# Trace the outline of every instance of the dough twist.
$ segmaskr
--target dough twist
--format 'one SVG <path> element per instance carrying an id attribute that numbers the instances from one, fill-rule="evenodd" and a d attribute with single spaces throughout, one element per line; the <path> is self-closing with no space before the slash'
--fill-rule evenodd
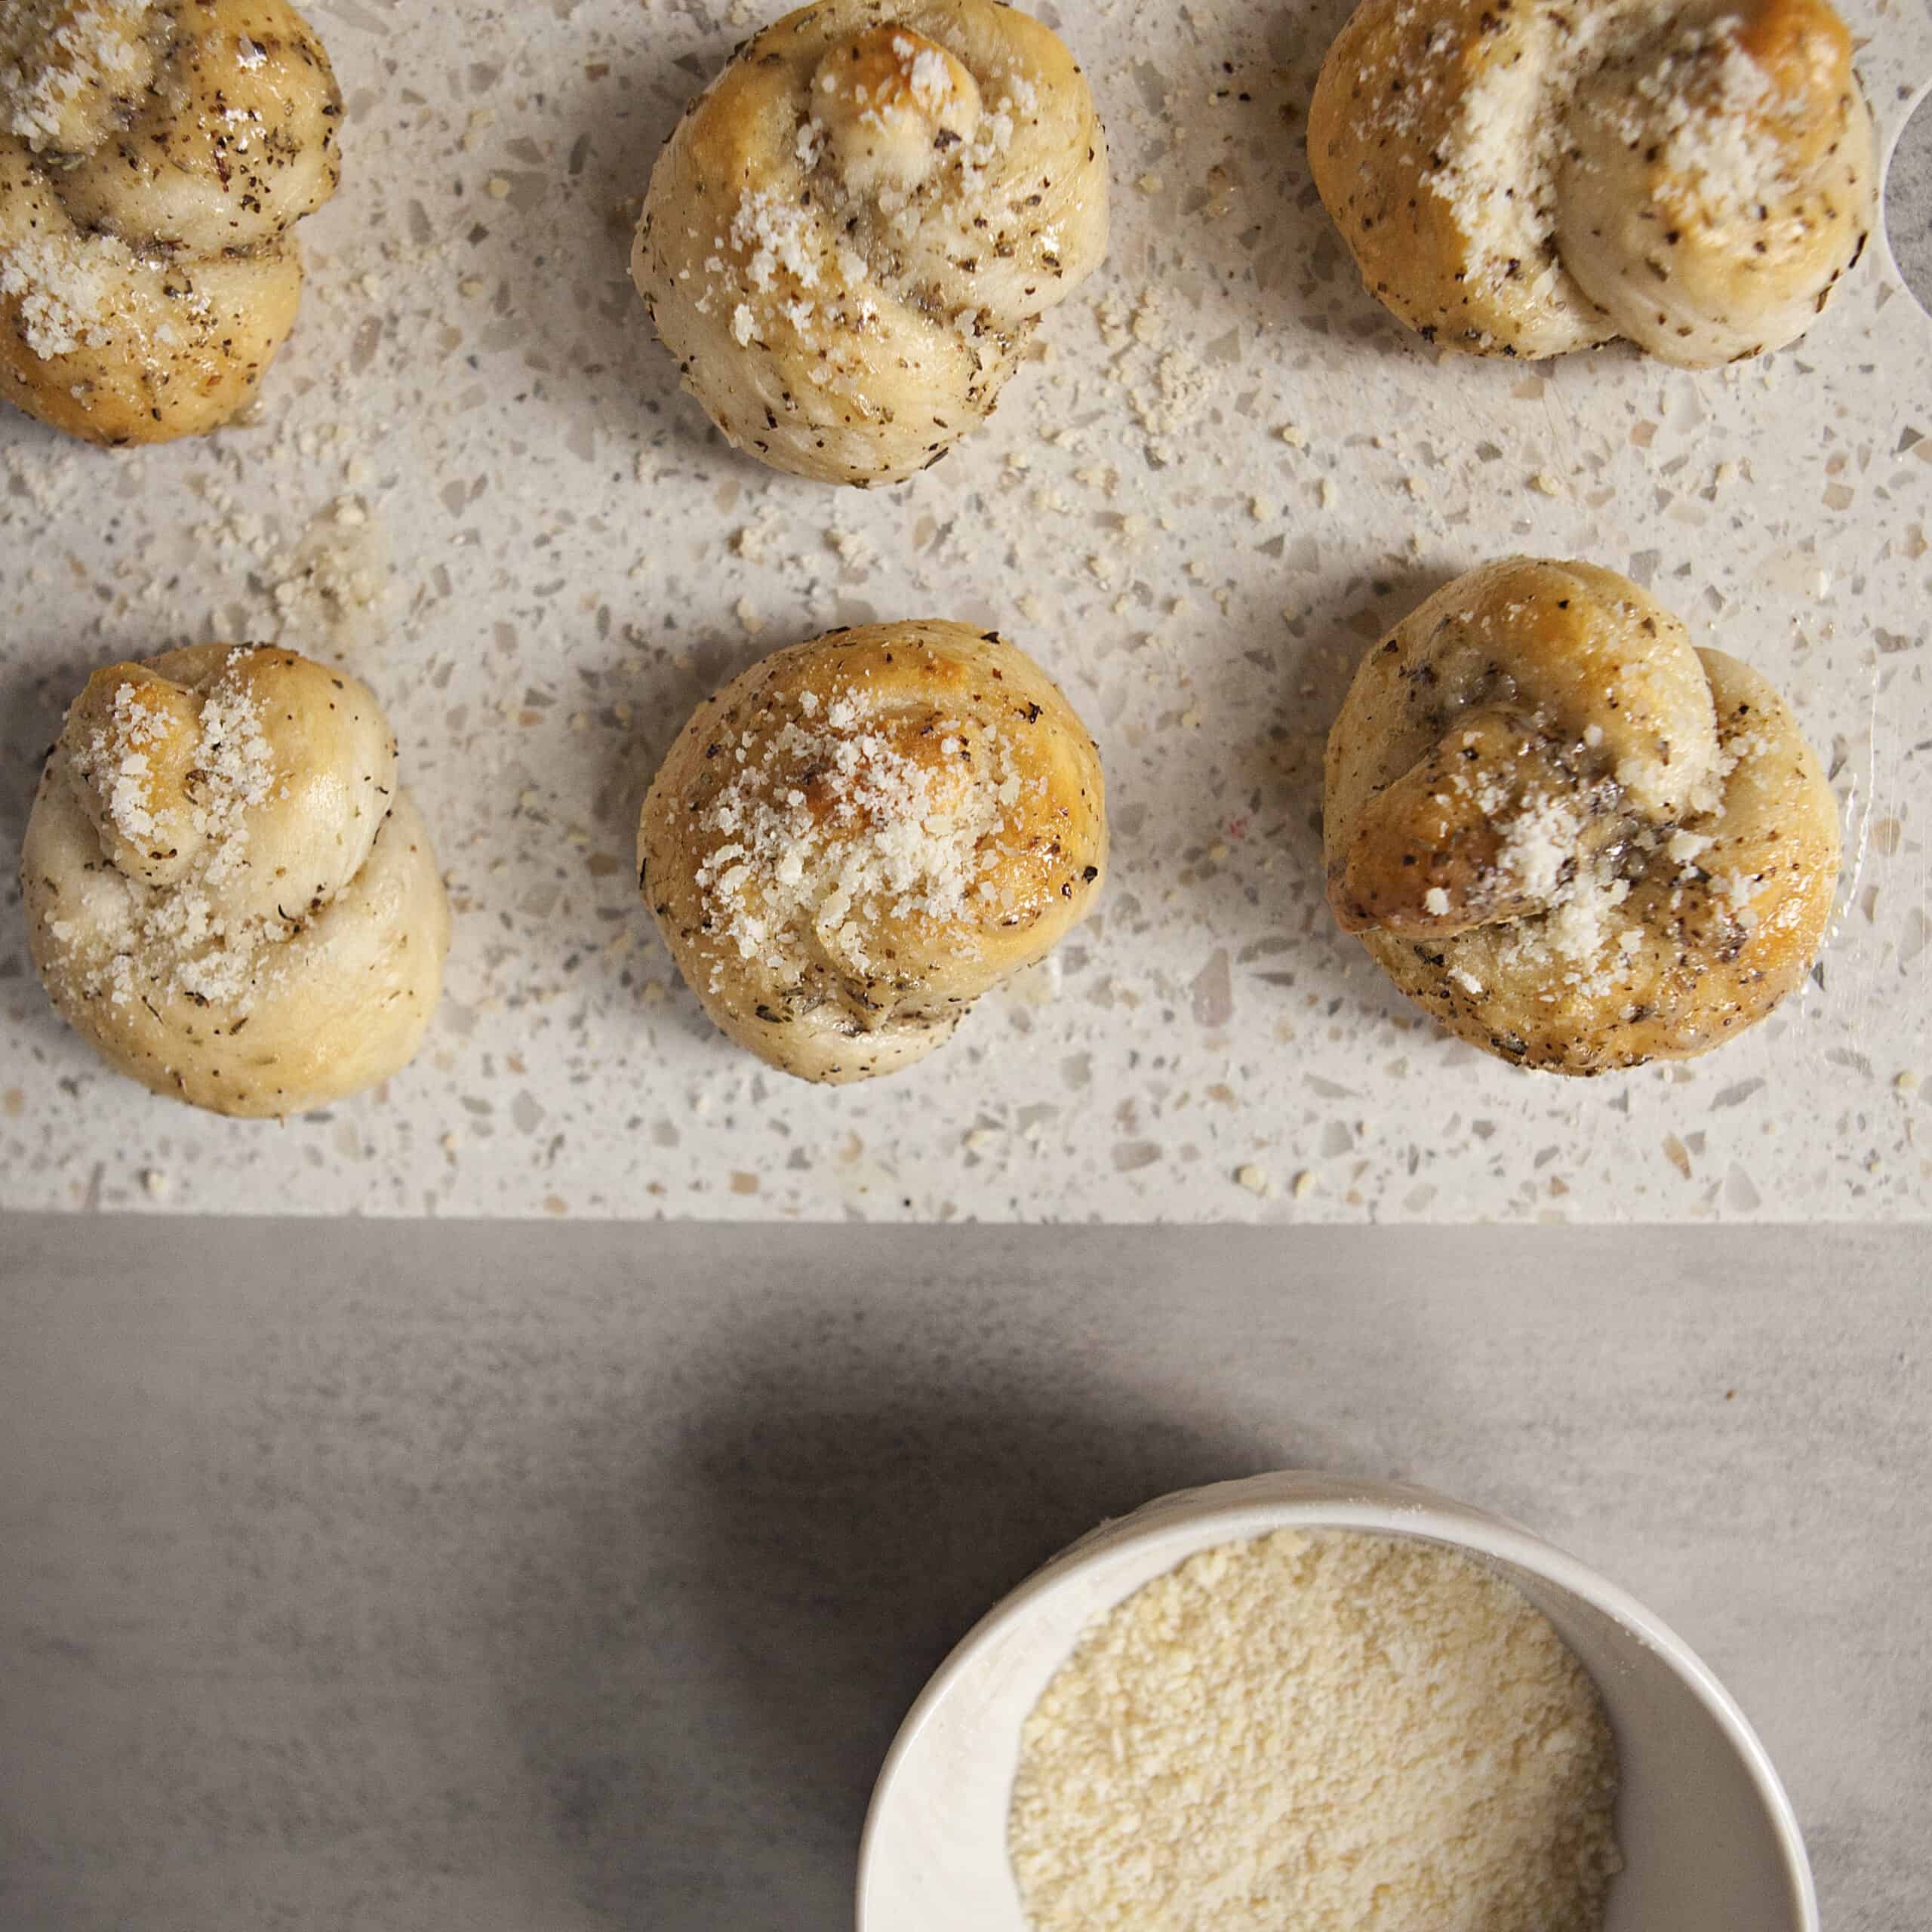
<path id="1" fill-rule="evenodd" d="M 782 651 L 744 672 L 699 709 L 678 737 L 645 800 L 639 831 L 640 886 L 679 969 L 720 1029 L 776 1067 L 814 1081 L 844 1084 L 900 1069 L 943 1044 L 979 995 L 1046 955 L 1085 915 L 1101 886 L 1108 843 L 1098 751 L 1063 694 L 1033 661 L 997 636 L 955 623 L 928 620 L 841 631 Z"/>
<path id="2" fill-rule="evenodd" d="M 748 43 L 687 113 L 655 165 L 632 253 L 633 278 L 689 388 L 732 443 L 775 467 L 818 480 L 862 485 L 899 481 L 928 466 L 991 411 L 1045 312 L 1066 298 L 1105 255 L 1108 223 L 1106 144 L 1088 84 L 1063 45 L 1035 20 L 990 0 L 822 0 L 777 22 Z"/>
<path id="3" fill-rule="evenodd" d="M 1324 818 L 1329 896 L 1336 914 L 1399 986 L 1463 1038 L 1520 1065 L 1581 1075 L 1703 1052 L 1762 1017 L 1804 980 L 1829 921 L 1839 857 L 1835 805 L 1818 761 L 1778 694 L 1745 666 L 1715 651 L 1694 651 L 1683 624 L 1632 583 L 1598 566 L 1517 558 L 1474 570 L 1428 599 L 1364 660 L 1327 743 Z"/>
<path id="4" fill-rule="evenodd" d="M 54 427 L 97 444 L 149 444 L 209 431 L 245 411 L 294 322 L 303 274 L 293 225 L 335 192 L 340 97 L 320 41 L 283 0 L 0 0 L 0 394 Z"/>
<path id="5" fill-rule="evenodd" d="M 1826 0 L 1364 0 L 1327 56 L 1309 112 L 1309 152 L 1316 185 L 1371 290 L 1408 325 L 1454 349 L 1540 358 L 1625 336 L 1666 361 L 1700 368 L 1776 349 L 1802 335 L 1864 248 L 1876 213 L 1877 171 L 1871 118 L 1853 70 L 1849 32 Z"/>
<path id="6" fill-rule="evenodd" d="M 396 749 L 380 706 L 360 681 L 283 649 L 208 645 L 97 671 L 72 708 L 42 774 L 25 839 L 20 869 L 33 958 L 57 1010 L 112 1066 L 155 1091 L 231 1115 L 281 1115 L 312 1108 L 388 1078 L 413 1057 L 438 999 L 449 934 L 449 910 L 423 820 L 395 779 Z"/>

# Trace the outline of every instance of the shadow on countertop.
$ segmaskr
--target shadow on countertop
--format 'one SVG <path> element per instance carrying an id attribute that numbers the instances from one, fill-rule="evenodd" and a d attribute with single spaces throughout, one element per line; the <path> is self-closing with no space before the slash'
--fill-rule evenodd
<path id="1" fill-rule="evenodd" d="M 634 1508 L 613 1515 L 607 1483 L 566 1500 L 562 1547 L 527 1577 L 512 1715 L 583 1903 L 601 1922 L 661 1932 L 831 1932 L 851 1926 L 857 1839 L 873 1778 L 906 1710 L 939 1660 L 1004 1591 L 1081 1533 L 1166 1491 L 1307 1459 L 1310 1445 L 1100 1382 L 1075 1358 L 1015 1335 L 968 1336 L 943 1307 L 898 1316 L 877 1302 L 807 1317 L 795 1310 L 721 1346 L 731 1355 L 675 1374 L 734 1394 L 681 1430 L 667 1467 L 641 1475 Z"/>

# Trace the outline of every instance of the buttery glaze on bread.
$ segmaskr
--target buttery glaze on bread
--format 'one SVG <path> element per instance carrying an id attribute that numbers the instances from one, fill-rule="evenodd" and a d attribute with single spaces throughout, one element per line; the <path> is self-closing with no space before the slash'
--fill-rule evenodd
<path id="1" fill-rule="evenodd" d="M 823 0 L 780 20 L 749 42 L 687 113 L 655 165 L 632 253 L 633 278 L 689 388 L 731 442 L 775 467 L 817 480 L 863 485 L 899 481 L 929 466 L 990 412 L 1046 312 L 1065 299 L 1105 255 L 1108 223 L 1106 146 L 1087 82 L 1059 38 L 1029 16 L 989 0 Z"/>
<path id="2" fill-rule="evenodd" d="M 1407 325 L 1445 347 L 1540 358 L 1626 337 L 1668 362 L 1700 368 L 1779 349 L 1804 334 L 1864 248 L 1875 218 L 1878 176 L 1871 118 L 1852 68 L 1850 35 L 1826 0 L 1364 0 L 1327 56 L 1310 109 L 1308 144 L 1316 185 L 1371 290 Z"/>
<path id="3" fill-rule="evenodd" d="M 1717 651 L 1694 650 L 1683 624 L 1633 583 L 1589 564 L 1513 558 L 1472 571 L 1426 601 L 1363 660 L 1327 743 L 1324 820 L 1329 897 L 1336 915 L 1400 987 L 1463 1039 L 1518 1065 L 1585 1075 L 1705 1052 L 1763 1017 L 1803 982 L 1828 925 L 1840 856 L 1835 804 L 1818 760 L 1778 694 L 1746 666 Z"/>
<path id="4" fill-rule="evenodd" d="M 0 0 L 0 395 L 58 429 L 101 445 L 151 444 L 211 430 L 246 410 L 295 320 L 303 275 L 294 224 L 327 202 L 337 185 L 340 94 L 320 40 L 284 0 Z"/>
<path id="5" fill-rule="evenodd" d="M 747 670 L 699 709 L 675 743 L 643 806 L 638 841 L 640 888 L 681 971 L 720 1029 L 779 1069 L 822 1083 L 854 1082 L 907 1067 L 946 1041 L 980 995 L 1048 953 L 1084 916 L 1101 888 L 1108 853 L 1103 777 L 1096 746 L 1063 695 L 1035 662 L 996 635 L 948 622 L 923 620 L 838 631 L 780 651 Z"/>
<path id="6" fill-rule="evenodd" d="M 225 1115 L 275 1117 L 320 1106 L 389 1078 L 413 1057 L 437 1001 L 449 936 L 449 909 L 420 815 L 396 782 L 396 749 L 380 706 L 359 681 L 283 649 L 208 644 L 97 671 L 74 705 L 45 768 L 27 829 L 20 866 L 32 957 L 57 1009 L 112 1066 L 156 1091 Z"/>

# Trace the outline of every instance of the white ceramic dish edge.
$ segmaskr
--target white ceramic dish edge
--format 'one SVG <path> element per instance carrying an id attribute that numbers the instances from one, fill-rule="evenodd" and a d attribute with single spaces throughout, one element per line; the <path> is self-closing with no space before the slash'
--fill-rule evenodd
<path id="1" fill-rule="evenodd" d="M 1195 1550 L 1287 1528 L 1349 1529 L 1417 1537 L 1469 1551 L 1548 1583 L 1597 1611 L 1666 1664 L 1672 1675 L 1692 1694 L 1733 1751 L 1761 1807 L 1783 1869 L 1792 1932 L 1819 1932 L 1818 1903 L 1798 1822 L 1767 1752 L 1737 1703 L 1687 1643 L 1620 1587 L 1532 1532 L 1497 1515 L 1421 1487 L 1386 1482 L 1347 1480 L 1312 1471 L 1283 1471 L 1165 1494 L 1124 1517 L 1105 1521 L 1051 1558 L 993 1606 L 948 1654 L 911 1708 L 886 1756 L 869 1807 L 860 1848 L 856 1924 L 859 1932 L 940 1932 L 909 1924 L 901 1906 L 885 1898 L 884 1867 L 889 1819 L 906 1768 L 921 1747 L 931 1724 L 989 1650 L 1016 1630 L 1045 1595 L 1100 1558 L 1166 1541 L 1185 1528 L 1189 1546 L 1146 1573 L 1158 1575 Z M 1116 1602 L 1140 1586 L 1137 1580 L 1111 1599 Z M 1047 1675 L 1063 1659 L 1063 1648 L 1048 1664 Z M 983 1932 L 1007 1932 L 988 1923 Z"/>

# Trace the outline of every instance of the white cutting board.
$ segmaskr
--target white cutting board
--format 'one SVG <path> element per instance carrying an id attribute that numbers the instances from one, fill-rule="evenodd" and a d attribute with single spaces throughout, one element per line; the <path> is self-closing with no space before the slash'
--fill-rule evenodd
<path id="1" fill-rule="evenodd" d="M 348 663 L 386 700 L 459 909 L 446 998 L 421 1058 L 384 1091 L 278 1127 L 201 1116 L 114 1078 L 54 1019 L 31 974 L 17 891 L 0 914 L 0 1202 L 226 1212 L 1214 1220 L 1903 1218 L 1932 1207 L 1932 924 L 1926 879 L 1932 738 L 1932 333 L 1882 240 L 1804 345 L 1741 370 L 1691 377 L 1617 349 L 1537 368 L 1438 358 L 1363 295 L 1307 180 L 1301 111 L 1342 8 L 1076 0 L 1042 7 L 1093 75 L 1115 151 L 1115 240 L 1106 272 L 1059 315 L 990 426 L 908 487 L 865 495 L 773 475 L 726 450 L 676 384 L 625 275 L 633 201 L 681 103 L 769 11 L 738 0 L 312 1 L 349 101 L 343 193 L 302 231 L 312 269 L 301 326 L 268 385 L 263 423 L 203 444 L 118 455 L 71 448 L 19 417 L 0 423 L 0 839 L 17 842 L 39 754 L 92 665 L 201 638 L 280 641 Z M 1360 651 L 1429 589 L 1487 556 L 1515 550 L 1592 557 L 1649 583 L 1697 631 L 1782 684 L 1835 771 L 1850 857 L 1819 980 L 1754 1033 L 1699 1063 L 1579 1083 L 1521 1073 L 1449 1041 L 1397 997 L 1324 912 L 1315 827 L 1321 739 Z M 1023 986 L 988 998 L 951 1046 L 913 1072 L 866 1088 L 818 1091 L 768 1072 L 712 1033 L 676 980 L 633 891 L 632 829 L 653 765 L 697 700 L 755 656 L 836 623 L 912 614 L 996 624 L 1048 664 L 1100 736 L 1110 784 L 1115 864 L 1100 914 Z M 1932 66 L 1932 17 L 1921 0 L 1847 7 L 1887 149 Z"/>

